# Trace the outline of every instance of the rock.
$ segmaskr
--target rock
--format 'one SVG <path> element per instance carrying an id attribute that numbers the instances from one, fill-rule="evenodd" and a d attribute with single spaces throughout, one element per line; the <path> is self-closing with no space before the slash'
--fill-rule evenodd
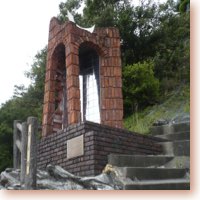
<path id="1" fill-rule="evenodd" d="M 65 181 L 69 180 L 78 185 L 86 189 L 98 190 L 99 189 L 114 189 L 113 187 L 109 185 L 109 179 L 106 174 L 95 177 L 82 177 L 76 176 L 68 172 L 61 168 L 62 167 L 49 165 L 47 167 L 48 171 L 52 177 L 57 178 L 55 179 L 65 180 Z"/>
<path id="2" fill-rule="evenodd" d="M 20 185 L 20 181 L 18 180 L 20 180 L 19 176 L 19 172 L 18 171 L 14 171 L 14 170 L 9 172 L 5 171 L 1 173 L 0 182 L 1 186 L 6 187 L 6 188 L 12 186 Z"/>
<path id="3" fill-rule="evenodd" d="M 59 166 L 48 165 L 46 171 L 42 170 L 37 170 L 37 189 L 40 190 L 117 190 L 121 189 L 120 182 L 116 176 L 115 173 L 111 172 L 107 173 L 103 173 L 97 176 L 91 177 L 82 177 L 74 175 L 68 172 Z M 22 190 L 24 189 L 24 185 L 20 185 L 20 170 L 15 170 L 10 168 L 2 172 L 0 178 L 0 190 Z"/>
<path id="4" fill-rule="evenodd" d="M 6 172 L 8 173 L 13 171 L 13 168 L 6 168 L 5 171 Z"/>
<path id="5" fill-rule="evenodd" d="M 156 121 L 153 123 L 153 126 L 160 126 L 169 124 L 169 120 L 165 119 L 160 119 Z"/>

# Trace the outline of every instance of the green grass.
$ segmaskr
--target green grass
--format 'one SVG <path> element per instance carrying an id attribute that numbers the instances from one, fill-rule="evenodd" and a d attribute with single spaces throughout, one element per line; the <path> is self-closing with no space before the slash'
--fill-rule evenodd
<path id="1" fill-rule="evenodd" d="M 148 134 L 149 133 L 149 129 L 156 120 L 161 119 L 165 119 L 169 120 L 174 118 L 180 115 L 187 114 L 189 114 L 190 110 L 190 93 L 189 86 L 184 86 L 170 93 L 163 98 L 162 103 L 149 107 L 128 117 L 124 119 L 124 127 L 129 130 L 132 131 L 144 134 Z"/>

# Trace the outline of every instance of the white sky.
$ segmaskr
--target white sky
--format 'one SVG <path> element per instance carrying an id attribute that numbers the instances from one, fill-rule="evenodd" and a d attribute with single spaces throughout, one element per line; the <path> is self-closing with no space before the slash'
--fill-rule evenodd
<path id="1" fill-rule="evenodd" d="M 59 12 L 59 4 L 63 0 L 1 0 L 0 3 L 0 104 L 4 102 L 12 97 L 14 88 L 14 84 L 15 85 L 25 84 L 27 87 L 30 82 L 29 79 L 25 79 L 24 72 L 29 70 L 32 63 L 35 55 L 39 51 L 47 44 L 48 40 L 48 36 L 49 24 L 51 17 L 56 16 Z"/>

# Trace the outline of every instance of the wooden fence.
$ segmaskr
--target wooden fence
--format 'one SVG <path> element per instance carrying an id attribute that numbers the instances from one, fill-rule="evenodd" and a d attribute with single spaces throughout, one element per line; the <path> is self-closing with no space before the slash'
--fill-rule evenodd
<path id="1" fill-rule="evenodd" d="M 24 186 L 24 189 L 31 190 L 37 189 L 36 185 L 37 173 L 37 141 L 38 123 L 37 118 L 33 117 L 28 117 L 27 122 L 20 123 L 22 122 L 18 120 L 14 121 L 13 143 L 13 164 L 15 169 L 20 169 L 20 177 L 21 185 Z"/>

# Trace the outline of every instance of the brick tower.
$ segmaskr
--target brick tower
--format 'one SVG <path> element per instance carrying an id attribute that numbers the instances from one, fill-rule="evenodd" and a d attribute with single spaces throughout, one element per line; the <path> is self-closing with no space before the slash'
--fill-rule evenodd
<path id="1" fill-rule="evenodd" d="M 109 126 L 118 128 L 122 128 L 123 110 L 122 87 L 120 45 L 120 40 L 118 28 L 96 28 L 93 33 L 87 31 L 76 26 L 76 24 L 72 22 L 68 22 L 61 24 L 55 17 L 51 19 L 50 26 L 46 69 L 45 86 L 44 102 L 43 113 L 43 126 L 42 135 L 43 137 L 68 127 L 70 125 L 78 123 L 82 121 L 90 121 Z"/>

